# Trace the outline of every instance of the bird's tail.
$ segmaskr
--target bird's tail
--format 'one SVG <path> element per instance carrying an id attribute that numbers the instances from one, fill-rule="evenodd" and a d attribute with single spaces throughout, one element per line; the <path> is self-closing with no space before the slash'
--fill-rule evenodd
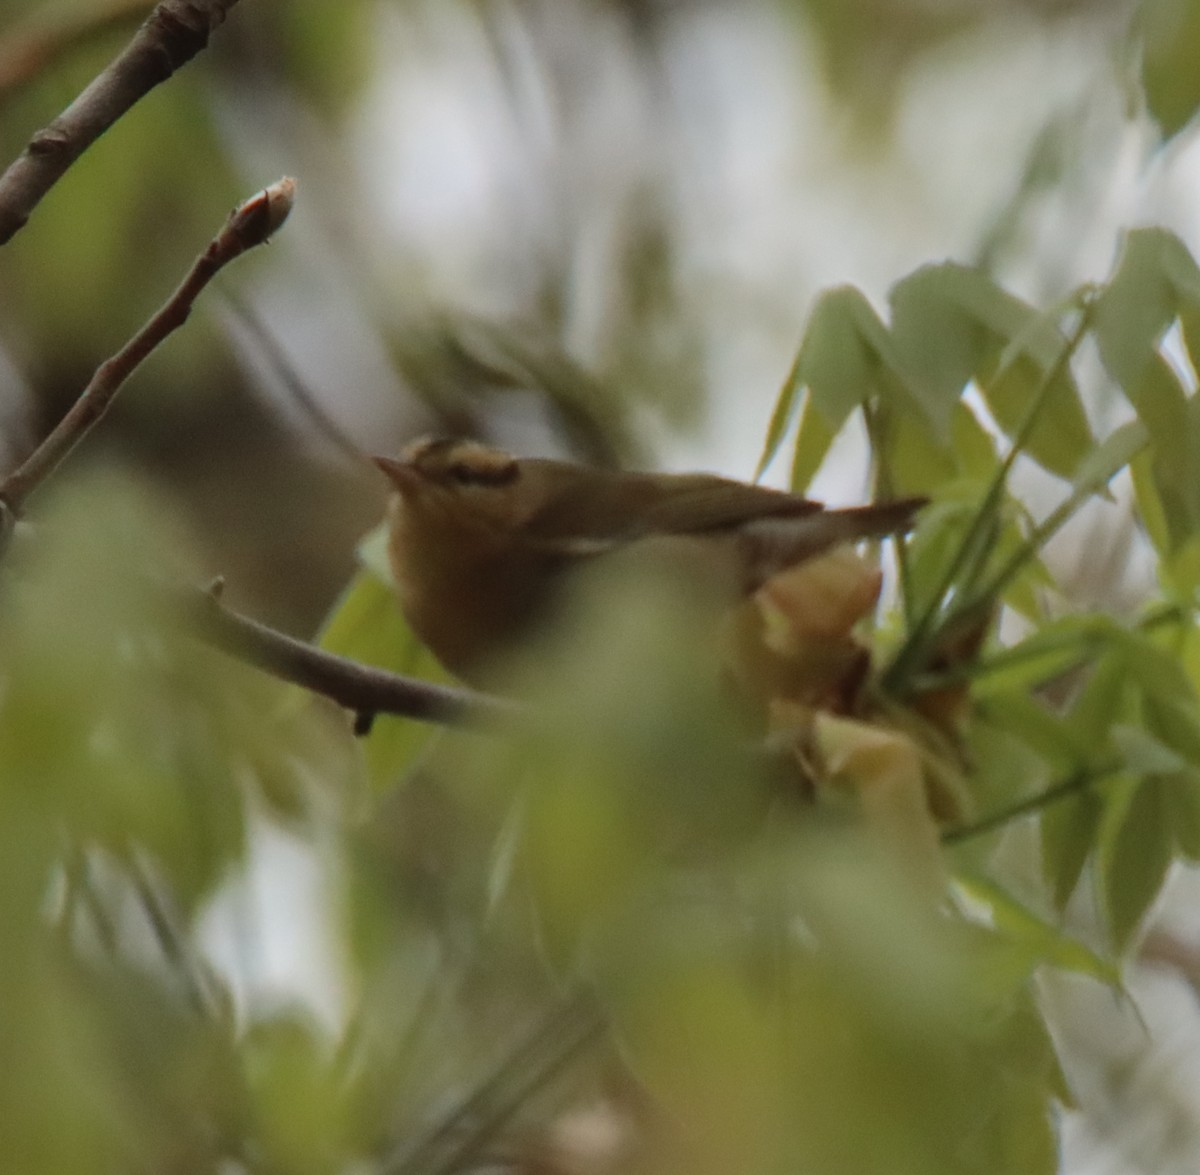
<path id="1" fill-rule="evenodd" d="M 929 502 L 926 497 L 912 497 L 867 505 L 823 511 L 817 518 L 823 517 L 830 520 L 831 533 L 841 536 L 834 541 L 843 541 L 879 537 L 906 532 L 912 528 L 916 513 Z"/>
<path id="2" fill-rule="evenodd" d="M 914 497 L 861 506 L 817 511 L 797 518 L 764 520 L 746 528 L 743 534 L 750 547 L 746 564 L 750 569 L 751 582 L 745 586 L 752 591 L 778 572 L 818 556 L 839 545 L 906 532 L 912 528 L 916 514 L 927 502 L 927 498 Z"/>

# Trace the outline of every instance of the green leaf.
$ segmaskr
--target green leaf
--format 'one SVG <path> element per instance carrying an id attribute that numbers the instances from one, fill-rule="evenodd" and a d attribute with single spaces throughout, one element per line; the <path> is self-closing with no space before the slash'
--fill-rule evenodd
<path id="1" fill-rule="evenodd" d="M 1200 714 L 1194 694 L 1186 680 L 1179 691 L 1169 688 L 1161 693 L 1149 692 L 1141 699 L 1146 728 L 1158 740 L 1167 746 L 1172 753 L 1186 761 L 1175 769 L 1179 770 L 1185 767 L 1200 769 Z"/>
<path id="2" fill-rule="evenodd" d="M 1067 367 L 1046 384 L 1046 376 L 1055 360 L 1045 361 L 1023 351 L 1005 364 L 998 363 L 992 371 L 984 373 L 981 383 L 983 393 L 996 421 L 1010 439 L 1016 439 L 1036 402 L 1041 401 L 1036 421 L 1025 441 L 1024 451 L 1045 469 L 1064 478 L 1075 477 L 1081 461 L 1095 444 L 1073 377 Z M 1059 337 L 1058 345 L 1060 351 L 1067 343 Z"/>
<path id="3" fill-rule="evenodd" d="M 1165 249 L 1163 255 L 1163 266 L 1175 289 L 1180 301 L 1181 314 L 1186 315 L 1200 307 L 1200 268 L 1188 247 L 1180 240 L 1178 248 Z"/>
<path id="4" fill-rule="evenodd" d="M 835 436 L 835 430 L 830 427 L 821 413 L 814 409 L 811 396 L 806 396 L 802 410 L 793 453 L 790 477 L 790 487 L 793 493 L 805 493 L 827 455 Z"/>
<path id="5" fill-rule="evenodd" d="M 796 401 L 802 389 L 800 373 L 800 352 L 798 352 L 777 397 L 768 426 L 763 448 L 754 475 L 754 480 L 758 481 L 776 456 L 796 412 Z"/>
<path id="6" fill-rule="evenodd" d="M 972 766 L 969 783 L 975 814 L 1002 811 L 1042 793 L 1055 781 L 1055 771 L 1044 755 L 1023 736 L 1019 716 L 983 713 L 978 707 L 967 725 L 964 737 L 964 757 Z M 970 838 L 955 850 L 955 860 L 962 860 L 964 851 L 974 854 L 977 845 L 984 856 L 969 856 L 971 867 L 986 868 L 992 843 L 988 838 Z M 1016 730 L 1001 718 L 1015 719 Z"/>
<path id="7" fill-rule="evenodd" d="M 1102 823 L 1110 812 L 1105 798 L 1116 783 L 1107 778 L 1093 786 L 1081 788 L 1077 794 L 1048 807 L 1042 813 L 1042 841 L 1043 871 L 1057 907 L 1063 908 L 1076 887 L 1085 864 L 1102 835 Z M 1060 720 L 1058 735 L 1075 752 L 1075 762 L 1067 771 L 1084 771 L 1103 754 L 1127 698 L 1127 658 L 1119 648 L 1104 655 L 1094 669 L 1078 700 L 1064 720 Z"/>
<path id="8" fill-rule="evenodd" d="M 1079 941 L 1063 933 L 1061 929 L 1043 919 L 993 881 L 980 876 L 957 877 L 954 884 L 972 901 L 986 905 L 993 926 L 1011 942 L 1017 944 L 1027 955 L 1030 970 L 1043 963 L 1095 979 L 1111 987 L 1120 987 L 1120 970 Z"/>
<path id="9" fill-rule="evenodd" d="M 1178 316 L 1184 343 L 1193 373 L 1200 371 L 1200 298 L 1192 298 L 1189 292 L 1187 302 L 1180 307 Z"/>
<path id="10" fill-rule="evenodd" d="M 996 726 L 1009 732 L 1034 750 L 1045 763 L 1047 775 L 1064 776 L 1078 768 L 1084 761 L 1089 748 L 1062 718 L 1025 691 L 1007 691 L 1000 695 L 981 699 L 980 707 L 981 717 Z"/>
<path id="11" fill-rule="evenodd" d="M 1090 660 L 1112 640 L 1116 622 L 1106 615 L 1084 613 L 1064 616 L 1043 626 L 1020 642 L 981 659 L 976 676 L 975 694 L 982 700 L 997 694 L 1027 692 Z"/>
<path id="12" fill-rule="evenodd" d="M 1200 103 L 1200 76 L 1194 66 L 1200 55 L 1200 7 L 1190 0 L 1147 0 L 1141 11 L 1143 46 L 1141 65 L 1141 79 L 1148 107 L 1166 137 L 1171 138 L 1189 123 Z"/>
<path id="13" fill-rule="evenodd" d="M 1082 789 L 1077 795 L 1043 809 L 1041 822 L 1042 871 L 1056 908 L 1062 910 L 1070 899 L 1077 886 L 1084 867 L 1095 846 L 1104 812 L 1104 804 L 1094 789 Z"/>
<path id="14" fill-rule="evenodd" d="M 975 596 L 980 599 L 993 598 L 1005 589 L 1007 585 L 1091 496 L 1105 489 L 1109 481 L 1135 457 L 1148 444 L 1148 435 L 1142 422 L 1133 421 L 1116 429 L 1086 456 L 1077 471 L 1072 492 L 1046 519 L 1035 528 L 1031 536 Z"/>
<path id="15" fill-rule="evenodd" d="M 1175 284 L 1167 269 L 1169 256 L 1190 261 L 1186 248 L 1173 234 L 1164 229 L 1149 228 L 1132 231 L 1127 235 L 1115 273 L 1093 305 L 1093 328 L 1103 364 L 1137 408 L 1136 393 L 1166 331 L 1176 317 L 1179 299 Z"/>
<path id="16" fill-rule="evenodd" d="M 332 611 L 319 637 L 319 645 L 328 651 L 389 670 L 438 682 L 448 681 L 448 675 L 414 635 L 401 614 L 393 590 L 367 567 L 356 575 Z M 363 742 L 370 779 L 378 787 L 390 787 L 410 767 L 436 733 L 429 725 L 394 716 L 378 715 Z M 374 559 L 369 545 L 366 557 Z"/>
<path id="17" fill-rule="evenodd" d="M 1179 549 L 1172 552 L 1168 558 L 1159 560 L 1158 577 L 1166 592 L 1177 599 L 1193 600 L 1200 589 L 1200 532 L 1184 542 Z M 1200 680 L 1200 676 L 1194 676 L 1192 680 Z"/>
<path id="18" fill-rule="evenodd" d="M 324 1175 L 337 1167 L 348 1143 L 351 1125 L 347 1118 L 348 1105 L 336 1087 L 336 1073 L 325 1055 L 325 1045 L 310 1020 L 297 1010 L 276 1012 L 271 1018 L 257 1020 L 246 1033 L 239 1050 L 246 1082 L 246 1106 L 257 1147 L 261 1148 L 263 1164 L 272 1170 L 287 1170 L 302 1175 Z"/>
<path id="19" fill-rule="evenodd" d="M 1161 647 L 1152 634 L 1116 625 L 1113 630 L 1113 638 L 1120 651 L 1130 684 L 1140 690 L 1144 698 L 1158 700 L 1163 708 L 1194 705 L 1194 694 L 1184 668 L 1175 653 Z"/>
<path id="20" fill-rule="evenodd" d="M 1106 745 L 1109 733 L 1118 720 L 1127 697 L 1129 685 L 1129 671 L 1128 660 L 1121 648 L 1106 653 L 1096 664 L 1086 685 L 1064 721 L 1064 728 L 1084 754 L 1093 755 Z"/>
<path id="21" fill-rule="evenodd" d="M 960 265 L 947 264 L 922 267 L 899 282 L 889 291 L 893 337 L 913 381 L 924 389 L 923 399 L 937 429 L 948 430 L 955 405 L 984 362 L 984 357 L 994 342 L 969 303 L 969 292 L 976 287 L 976 272 Z"/>
<path id="22" fill-rule="evenodd" d="M 986 576 L 988 565 L 1002 565 L 1016 557 L 1020 557 L 1022 568 L 1020 572 L 1009 577 L 1001 596 L 1002 601 L 1024 617 L 1040 624 L 1045 618 L 1045 594 L 1055 588 L 1055 580 L 1037 554 L 1027 555 L 1027 536 L 1024 528 L 1010 513 L 1008 517 L 1001 516 L 1001 525 L 993 541 L 990 559 L 980 574 Z"/>
<path id="23" fill-rule="evenodd" d="M 118 862 L 135 854 L 170 889 L 177 908 L 187 917 L 208 896 L 244 850 L 247 787 L 263 777 L 262 763 L 296 763 L 290 729 L 277 718 L 282 685 L 203 647 L 179 629 L 152 585 L 180 557 L 176 530 L 145 495 L 113 476 L 50 487 L 37 544 L 9 552 L 9 580 L 0 628 L 0 658 L 5 666 L 5 694 L 0 703 L 0 825 L 10 830 L 0 841 L 0 859 L 31 864 L 22 856 L 43 843 L 35 822 L 44 822 L 56 854 L 71 842 L 96 845 Z M 2 870 L 0 891 L 17 893 L 30 880 Z M 307 723 L 319 738 L 320 723 Z"/>
<path id="24" fill-rule="evenodd" d="M 1173 857 L 1174 841 L 1167 784 L 1153 776 L 1143 780 L 1127 777 L 1105 785 L 1105 807 L 1097 848 L 1097 880 L 1104 909 L 1114 944 L 1118 951 L 1124 950 L 1144 915 L 1159 893 Z"/>
<path id="25" fill-rule="evenodd" d="M 1153 477 L 1171 539 L 1171 550 L 1175 549 L 1200 528 L 1200 480 L 1193 476 L 1200 450 L 1194 443 L 1191 406 L 1178 378 L 1163 358 L 1154 354 L 1131 398 L 1141 420 L 1146 427 L 1153 446 Z"/>
<path id="26" fill-rule="evenodd" d="M 961 474 L 982 484 L 988 483 L 994 476 L 999 465 L 994 436 L 978 420 L 973 410 L 961 400 L 954 408 L 952 420 L 952 449 Z"/>
<path id="27" fill-rule="evenodd" d="M 1179 852 L 1190 861 L 1200 860 L 1200 775 L 1195 770 L 1167 777 L 1162 781 L 1170 807 L 1170 820 Z"/>
<path id="28" fill-rule="evenodd" d="M 1169 821 L 1178 850 L 1193 861 L 1200 856 L 1200 712 L 1192 690 L 1186 688 L 1181 695 L 1175 696 L 1143 696 L 1142 707 L 1146 729 L 1156 742 L 1163 746 L 1177 761 L 1176 768 L 1165 770 L 1160 781 L 1170 812 Z"/>
<path id="29" fill-rule="evenodd" d="M 952 452 L 929 427 L 925 417 L 915 410 L 901 406 L 899 410 L 881 414 L 887 421 L 882 438 L 882 451 L 875 455 L 881 469 L 886 471 L 891 493 L 899 495 L 931 494 L 957 475 L 957 464 Z"/>
<path id="30" fill-rule="evenodd" d="M 1129 463 L 1139 521 L 1161 559 L 1169 555 L 1174 545 L 1171 524 L 1168 520 L 1167 511 L 1160 494 L 1154 472 L 1154 454 L 1148 449 L 1144 449 Z"/>
<path id="31" fill-rule="evenodd" d="M 937 496 L 922 512 L 919 527 L 907 544 L 909 602 L 913 612 L 918 615 L 930 607 L 949 567 L 964 541 L 977 508 L 979 489 L 974 483 L 961 482 L 941 487 Z"/>
<path id="32" fill-rule="evenodd" d="M 1121 426 L 1111 432 L 1102 442 L 1091 450 L 1077 469 L 1074 480 L 1074 492 L 1057 514 L 1065 508 L 1067 517 L 1090 496 L 1105 488 L 1114 476 L 1129 464 L 1132 460 L 1147 444 L 1149 439 L 1147 431 L 1141 423 L 1134 421 Z"/>
<path id="33" fill-rule="evenodd" d="M 1150 510 L 1150 525 L 1160 552 L 1174 551 L 1200 528 L 1200 481 L 1193 475 L 1200 457 L 1200 410 L 1184 389 L 1179 377 L 1157 349 L 1177 314 L 1183 314 L 1186 340 L 1195 342 L 1196 316 L 1200 301 L 1200 271 L 1180 239 L 1162 229 L 1141 229 L 1128 235 L 1116 274 L 1095 305 L 1095 329 L 1102 360 L 1138 414 L 1154 445 L 1153 459 L 1139 471 L 1140 497 Z"/>
<path id="34" fill-rule="evenodd" d="M 1111 731 L 1111 737 L 1121 754 L 1129 771 L 1136 775 L 1159 775 L 1176 773 L 1187 769 L 1187 763 L 1183 758 L 1163 743 L 1138 727 L 1127 724 L 1116 724 Z"/>
<path id="35" fill-rule="evenodd" d="M 971 379 L 978 383 L 998 424 L 1010 438 L 1016 434 L 1036 397 L 1044 394 L 1046 399 L 1026 447 L 1029 455 L 1053 473 L 1069 478 L 1093 440 L 1074 380 L 1066 365 L 1043 391 L 1044 378 L 1059 363 L 1065 342 L 1056 324 L 1058 312 L 1041 316 L 1029 305 L 998 287 L 984 271 L 951 263 L 923 268 L 894 286 L 890 296 L 896 348 L 912 386 L 921 390 L 921 402 L 936 424 L 948 425 L 954 404 Z"/>
<path id="36" fill-rule="evenodd" d="M 891 347 L 886 330 L 861 292 L 848 285 L 825 292 L 818 301 L 810 317 L 796 363 L 796 374 L 799 384 L 807 388 L 813 405 L 822 415 L 828 428 L 835 434 L 854 410 L 878 392 Z"/>

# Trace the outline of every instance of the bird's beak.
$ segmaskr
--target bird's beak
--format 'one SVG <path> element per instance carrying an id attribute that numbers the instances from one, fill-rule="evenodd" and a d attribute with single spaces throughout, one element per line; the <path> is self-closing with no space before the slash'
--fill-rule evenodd
<path id="1" fill-rule="evenodd" d="M 374 456 L 370 459 L 382 471 L 392 484 L 396 490 L 405 495 L 412 493 L 420 483 L 420 475 L 411 463 L 384 456 Z"/>

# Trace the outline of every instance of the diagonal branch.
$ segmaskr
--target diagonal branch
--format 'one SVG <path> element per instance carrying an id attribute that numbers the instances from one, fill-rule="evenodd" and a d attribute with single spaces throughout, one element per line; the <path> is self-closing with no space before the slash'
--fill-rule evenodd
<path id="1" fill-rule="evenodd" d="M 161 0 L 121 53 L 84 89 L 65 111 L 33 136 L 22 153 L 0 177 L 0 244 L 6 243 L 27 221 L 34 208 L 74 161 L 105 131 L 150 90 L 168 78 L 206 46 L 211 32 L 220 25 L 237 0 Z"/>
<path id="2" fill-rule="evenodd" d="M 119 352 L 101 364 L 71 409 L 21 466 L 0 481 L 0 500 L 8 517 L 19 516 L 27 498 L 103 416 L 123 384 L 152 351 L 187 319 L 196 298 L 221 269 L 248 249 L 266 242 L 285 220 L 293 205 L 295 182 L 286 177 L 251 197 L 233 210 L 223 227 L 196 261 L 176 291 Z"/>
<path id="3" fill-rule="evenodd" d="M 388 713 L 437 724 L 456 724 L 472 720 L 510 721 L 522 712 L 516 704 L 464 689 L 455 688 L 396 674 L 321 650 L 226 608 L 219 600 L 217 591 L 179 591 L 175 609 L 186 629 L 203 642 L 286 681 L 326 697 L 363 718 Z"/>
<path id="4" fill-rule="evenodd" d="M 307 385 L 276 338 L 263 320 L 248 302 L 227 289 L 220 292 L 222 299 L 229 310 L 234 326 L 242 328 L 262 352 L 263 357 L 294 401 L 308 417 L 316 432 L 352 464 L 365 467 L 367 455 L 323 406 Z"/>
<path id="5" fill-rule="evenodd" d="M 34 14 L 5 31 L 0 43 L 0 101 L 36 79 L 65 55 L 95 38 L 123 25 L 144 20 L 152 6 L 152 0 L 106 0 L 89 5 L 84 11 L 66 11 L 49 19 L 43 14 Z"/>

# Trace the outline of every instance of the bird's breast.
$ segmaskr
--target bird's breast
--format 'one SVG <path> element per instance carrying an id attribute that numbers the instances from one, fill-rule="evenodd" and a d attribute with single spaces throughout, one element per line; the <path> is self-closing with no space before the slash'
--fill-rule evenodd
<path id="1" fill-rule="evenodd" d="M 467 549 L 425 549 L 418 545 L 406 545 L 400 535 L 392 544 L 392 564 L 402 611 L 414 632 L 448 670 L 467 682 L 478 683 L 481 668 L 526 636 L 545 612 L 550 592 L 545 573 L 519 552 L 494 550 L 474 545 Z"/>

